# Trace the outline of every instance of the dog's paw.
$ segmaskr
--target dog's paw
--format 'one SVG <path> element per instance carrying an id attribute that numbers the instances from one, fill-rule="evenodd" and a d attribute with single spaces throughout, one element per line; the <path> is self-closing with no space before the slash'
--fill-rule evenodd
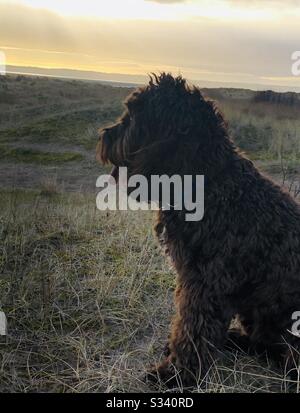
<path id="1" fill-rule="evenodd" d="M 236 351 L 244 353 L 249 354 L 250 348 L 251 348 L 251 344 L 248 336 L 244 335 L 241 335 L 240 331 L 235 329 L 232 329 L 228 331 L 227 336 L 227 340 L 225 344 L 225 349 L 231 351 Z"/>
<path id="2" fill-rule="evenodd" d="M 149 369 L 146 373 L 144 377 L 144 381 L 149 385 L 158 388 L 163 388 L 167 389 L 180 390 L 183 386 L 180 374 L 180 371 L 177 370 L 176 367 L 167 361 L 165 361 L 159 365 Z"/>
<path id="3" fill-rule="evenodd" d="M 163 353 L 166 358 L 170 356 L 171 352 L 169 342 L 166 342 L 166 343 L 163 349 Z"/>

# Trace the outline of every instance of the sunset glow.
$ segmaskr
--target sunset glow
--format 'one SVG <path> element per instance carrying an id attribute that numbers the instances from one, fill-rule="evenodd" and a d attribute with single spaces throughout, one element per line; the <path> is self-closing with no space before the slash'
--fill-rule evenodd
<path id="1" fill-rule="evenodd" d="M 137 19 L 154 20 L 179 20 L 197 17 L 202 17 L 235 20 L 245 20 L 268 19 L 276 17 L 274 10 L 267 10 L 262 7 L 255 8 L 251 10 L 240 7 L 235 7 L 220 0 L 214 1 L 210 1 L 204 0 L 200 1 L 180 2 L 171 2 L 167 4 L 153 1 L 133 0 L 111 0 L 108 2 L 104 0 L 89 0 L 83 1 L 61 0 L 21 0 L 20 3 L 37 8 L 42 8 L 53 11 L 65 16 L 90 17 L 102 19 L 128 19 L 133 20 Z"/>
<path id="2" fill-rule="evenodd" d="M 299 22 L 300 8 L 294 0 L 255 0 L 251 2 L 244 0 L 89 0 L 82 1 L 61 0 L 0 0 L 0 50 L 5 52 L 8 65 L 39 68 L 57 68 L 127 75 L 133 80 L 152 71 L 165 70 L 183 74 L 190 79 L 224 84 L 237 83 L 245 85 L 274 84 L 279 86 L 300 87 L 299 79 L 291 76 L 291 54 L 300 48 L 299 40 L 300 36 Z"/>

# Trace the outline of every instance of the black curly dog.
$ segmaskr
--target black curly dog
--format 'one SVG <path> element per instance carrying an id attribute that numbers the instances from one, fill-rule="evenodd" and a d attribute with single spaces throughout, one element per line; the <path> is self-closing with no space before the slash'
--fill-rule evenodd
<path id="1" fill-rule="evenodd" d="M 179 372 L 181 383 L 191 385 L 206 375 L 214 360 L 227 345 L 231 320 L 238 315 L 246 335 L 239 338 L 235 332 L 233 337 L 239 347 L 261 351 L 265 349 L 288 371 L 296 368 L 300 345 L 300 339 L 291 333 L 293 312 L 300 311 L 300 208 L 292 197 L 260 172 L 255 167 L 235 146 L 229 136 L 227 126 L 215 103 L 204 98 L 198 88 L 188 86 L 183 78 L 163 73 L 151 77 L 148 85 L 133 92 L 126 101 L 126 110 L 120 119 L 111 127 L 102 130 L 97 148 L 97 157 L 104 163 L 114 164 L 113 174 L 116 178 L 119 166 L 128 166 L 128 175 L 142 174 L 150 180 L 150 175 L 205 175 L 205 212 L 203 220 L 198 222 L 187 222 L 184 218 L 187 211 L 159 211 L 155 228 L 158 238 L 171 258 L 177 273 L 177 286 L 175 296 L 176 314 L 173 320 L 165 361 L 150 371 L 151 375 L 173 386 L 174 371 Z"/>

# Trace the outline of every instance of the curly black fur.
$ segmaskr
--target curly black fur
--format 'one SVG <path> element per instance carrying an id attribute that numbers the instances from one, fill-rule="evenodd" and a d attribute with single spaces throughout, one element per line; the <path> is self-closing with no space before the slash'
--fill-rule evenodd
<path id="1" fill-rule="evenodd" d="M 158 76 L 153 75 L 148 85 L 133 92 L 126 101 L 126 111 L 115 125 L 102 131 L 97 149 L 99 160 L 129 167 L 129 175 L 138 173 L 150 178 L 151 174 L 180 174 L 205 175 L 205 214 L 202 222 L 185 222 L 185 211 L 159 211 L 155 228 L 157 235 L 171 256 L 177 273 L 177 286 L 175 296 L 177 312 L 173 321 L 165 361 L 154 370 L 162 380 L 168 381 L 174 374 L 174 365 L 180 372 L 182 381 L 187 385 L 205 376 L 213 361 L 224 347 L 228 336 L 228 329 L 233 316 L 238 314 L 249 339 L 249 347 L 272 348 L 275 357 L 289 368 L 293 367 L 300 345 L 300 339 L 291 335 L 292 313 L 300 310 L 300 207 L 288 194 L 257 170 L 252 163 L 237 150 L 229 136 L 227 126 L 215 103 L 204 98 L 198 88 L 188 86 L 184 79 L 164 73 Z"/>

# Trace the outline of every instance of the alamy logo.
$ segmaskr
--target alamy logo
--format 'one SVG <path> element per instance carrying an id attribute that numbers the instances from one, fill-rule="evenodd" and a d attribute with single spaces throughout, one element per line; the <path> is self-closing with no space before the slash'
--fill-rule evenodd
<path id="1" fill-rule="evenodd" d="M 295 76 L 300 76 L 300 51 L 296 51 L 292 54 L 291 59 L 295 62 L 292 65 L 292 74 Z"/>
<path id="2" fill-rule="evenodd" d="M 7 335 L 7 322 L 6 317 L 4 312 L 0 311 L 0 336 L 4 336 Z"/>
<path id="3" fill-rule="evenodd" d="M 97 194 L 96 203 L 98 210 L 157 210 L 160 208 L 165 211 L 172 210 L 185 211 L 185 221 L 201 221 L 204 215 L 204 175 L 186 175 L 182 177 L 178 175 L 169 176 L 165 175 L 152 175 L 149 181 L 144 175 L 133 175 L 128 179 L 127 167 L 120 167 L 118 170 L 118 180 L 119 184 L 118 191 L 114 176 L 110 175 L 103 175 L 99 176 L 95 185 L 102 190 Z M 128 190 L 130 187 L 129 195 L 128 197 Z"/>
<path id="4" fill-rule="evenodd" d="M 295 311 L 292 315 L 292 320 L 296 321 L 292 324 L 292 326 L 291 333 L 295 336 L 299 337 L 300 339 L 300 311 Z"/>

